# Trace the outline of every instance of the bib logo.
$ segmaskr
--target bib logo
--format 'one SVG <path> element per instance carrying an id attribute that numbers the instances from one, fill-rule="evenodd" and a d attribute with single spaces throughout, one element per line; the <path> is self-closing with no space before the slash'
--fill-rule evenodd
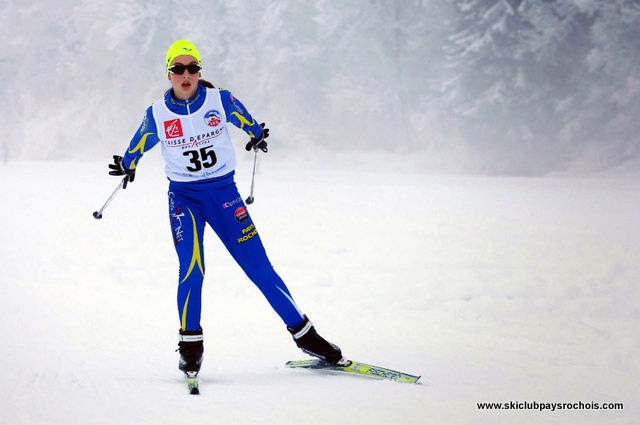
<path id="1" fill-rule="evenodd" d="M 211 127 L 215 127 L 219 125 L 220 124 L 222 120 L 220 112 L 216 110 L 210 110 L 205 114 L 204 119 L 205 123 L 209 126 Z"/>
<path id="2" fill-rule="evenodd" d="M 173 119 L 175 120 L 164 121 L 164 125 L 165 135 L 167 139 L 175 138 L 183 136 L 183 130 L 181 124 L 180 119 Z"/>

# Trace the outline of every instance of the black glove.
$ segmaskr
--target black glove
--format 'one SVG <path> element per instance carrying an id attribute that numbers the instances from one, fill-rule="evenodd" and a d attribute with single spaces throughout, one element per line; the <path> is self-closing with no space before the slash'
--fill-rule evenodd
<path id="1" fill-rule="evenodd" d="M 269 129 L 265 127 L 265 123 L 260 123 L 263 130 L 260 136 L 256 138 L 252 138 L 247 144 L 245 148 L 248 152 L 252 149 L 256 150 L 259 149 L 266 153 L 268 152 L 267 142 L 265 140 L 269 135 Z"/>
<path id="2" fill-rule="evenodd" d="M 113 156 L 114 163 L 107 166 L 113 171 L 109 171 L 109 175 L 116 176 L 125 176 L 124 179 L 123 189 L 127 189 L 126 188 L 128 182 L 133 182 L 135 178 L 135 169 L 128 169 L 124 166 L 122 157 L 117 155 Z"/>

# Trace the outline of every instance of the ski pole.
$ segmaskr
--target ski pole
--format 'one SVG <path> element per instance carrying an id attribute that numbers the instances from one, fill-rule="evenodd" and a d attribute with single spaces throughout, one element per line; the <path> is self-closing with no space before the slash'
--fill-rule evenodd
<path id="1" fill-rule="evenodd" d="M 118 186 L 100 209 L 99 211 L 94 211 L 92 216 L 96 219 L 100 219 L 102 218 L 102 214 L 105 209 L 115 196 L 117 192 L 121 189 L 122 189 L 125 184 L 125 180 L 129 177 L 125 176 L 122 180 Z"/>
<path id="2" fill-rule="evenodd" d="M 255 171 L 256 171 L 257 153 L 258 153 L 257 149 L 254 149 L 254 157 L 253 168 L 251 184 L 250 194 L 248 198 L 244 201 L 248 204 L 252 204 L 254 201 L 253 193 L 254 189 Z"/>

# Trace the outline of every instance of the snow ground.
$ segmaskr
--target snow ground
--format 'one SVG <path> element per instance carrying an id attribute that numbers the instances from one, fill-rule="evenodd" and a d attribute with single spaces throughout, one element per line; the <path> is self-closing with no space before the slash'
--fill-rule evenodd
<path id="1" fill-rule="evenodd" d="M 339 344 L 348 357 L 424 376 L 418 386 L 284 368 L 286 360 L 304 358 L 275 314 L 209 231 L 206 241 L 207 271 L 203 317 L 206 350 L 200 397 L 188 396 L 177 367 L 176 266 L 165 207 L 166 185 L 158 153 L 147 155 L 133 185 L 117 195 L 100 222 L 91 217 L 119 182 L 106 175 L 106 163 L 11 162 L 0 166 L 2 213 L 0 325 L 0 410 L 5 424 L 359 424 L 636 424 L 639 419 L 640 345 L 639 320 L 640 242 L 638 177 L 505 178 L 501 177 L 435 176 L 413 172 L 384 171 L 383 161 L 331 169 L 329 161 L 288 161 L 273 155 L 261 159 L 251 213 L 274 265 L 288 284 L 299 305 L 314 321 L 320 333 Z M 478 410 L 477 403 L 510 401 L 552 403 L 624 403 L 624 410 L 500 411 Z M 243 196 L 249 193 L 251 159 L 243 158 L 236 177 Z"/>

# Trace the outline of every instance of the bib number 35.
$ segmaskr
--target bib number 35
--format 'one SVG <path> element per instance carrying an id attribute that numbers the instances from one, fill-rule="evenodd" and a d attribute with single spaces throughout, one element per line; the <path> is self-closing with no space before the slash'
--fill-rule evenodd
<path id="1" fill-rule="evenodd" d="M 192 150 L 183 152 L 183 156 L 188 156 L 190 161 L 190 165 L 186 167 L 189 171 L 193 172 L 197 172 L 205 168 L 209 168 L 214 166 L 217 162 L 217 158 L 212 146 L 201 147 L 199 150 Z"/>

